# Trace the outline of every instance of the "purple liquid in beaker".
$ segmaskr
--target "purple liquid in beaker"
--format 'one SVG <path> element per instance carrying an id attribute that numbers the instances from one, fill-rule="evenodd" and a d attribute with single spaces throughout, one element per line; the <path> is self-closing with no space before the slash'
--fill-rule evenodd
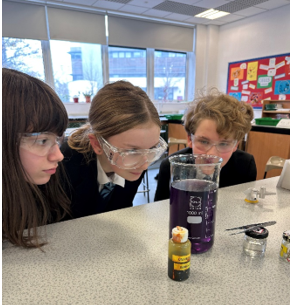
<path id="1" fill-rule="evenodd" d="M 189 179 L 173 182 L 171 186 L 170 199 L 170 221 L 169 228 L 170 238 L 172 228 L 179 226 L 187 228 L 189 232 L 189 239 L 192 245 L 191 250 L 193 254 L 206 252 L 212 247 L 214 240 L 215 215 L 217 199 L 217 190 L 218 186 L 216 182 L 194 179 Z"/>

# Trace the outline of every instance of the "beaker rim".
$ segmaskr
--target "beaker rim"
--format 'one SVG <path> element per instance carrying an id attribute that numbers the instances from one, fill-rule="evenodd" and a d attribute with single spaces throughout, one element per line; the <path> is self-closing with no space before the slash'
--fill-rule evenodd
<path id="1" fill-rule="evenodd" d="M 222 158 L 215 155 L 201 154 L 177 154 L 179 155 L 174 155 L 169 157 L 169 162 L 172 164 L 186 166 L 195 166 L 193 165 L 208 166 L 221 165 L 222 161 L 223 162 Z M 201 163 L 196 163 L 195 160 L 198 159 L 202 160 L 206 159 L 207 162 Z M 195 161 L 192 163 L 184 163 L 191 160 Z M 183 162 L 184 160 L 185 158 L 185 162 Z"/>

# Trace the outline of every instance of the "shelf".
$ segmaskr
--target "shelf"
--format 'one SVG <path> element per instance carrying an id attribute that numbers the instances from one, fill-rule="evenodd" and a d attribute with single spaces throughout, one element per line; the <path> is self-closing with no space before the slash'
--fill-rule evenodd
<path id="1" fill-rule="evenodd" d="M 264 100 L 264 102 L 273 103 L 277 103 L 290 102 L 290 100 Z"/>
<path id="2" fill-rule="evenodd" d="M 266 117 L 277 118 L 278 118 L 277 114 L 285 114 L 290 116 L 290 100 L 263 100 L 262 111 L 262 118 Z M 264 106 L 268 104 L 281 104 L 281 106 L 279 110 L 266 110 Z"/>
<path id="3" fill-rule="evenodd" d="M 263 110 L 263 113 L 272 114 L 290 114 L 290 110 L 285 111 L 283 110 L 277 110 L 279 111 L 275 110 L 276 111 L 272 110 Z"/>

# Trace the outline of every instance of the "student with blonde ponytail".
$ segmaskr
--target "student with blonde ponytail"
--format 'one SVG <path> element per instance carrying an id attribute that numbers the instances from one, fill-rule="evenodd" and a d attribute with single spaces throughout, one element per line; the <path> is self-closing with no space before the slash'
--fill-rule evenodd
<path id="1" fill-rule="evenodd" d="M 160 136 L 161 123 L 156 108 L 142 89 L 124 81 L 117 82 L 105 85 L 93 98 L 89 112 L 88 122 L 69 136 L 68 142 L 63 145 L 61 149 L 65 157 L 63 162 L 72 187 L 66 191 L 72 202 L 72 211 L 75 218 L 133 206 L 134 198 L 145 171 L 151 163 L 159 159 L 168 146 Z"/>

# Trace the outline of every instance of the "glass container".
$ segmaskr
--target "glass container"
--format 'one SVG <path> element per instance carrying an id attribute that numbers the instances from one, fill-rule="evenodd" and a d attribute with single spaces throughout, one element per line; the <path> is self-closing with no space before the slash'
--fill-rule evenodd
<path id="1" fill-rule="evenodd" d="M 290 230 L 286 230 L 288 231 L 284 231 L 283 234 L 281 246 L 280 255 L 281 258 L 288 262 L 290 262 Z"/>
<path id="2" fill-rule="evenodd" d="M 244 240 L 243 245 L 243 249 L 245 254 L 252 257 L 261 257 L 265 255 L 266 248 L 267 244 L 267 238 L 269 233 L 267 229 L 263 227 L 255 227 L 247 230 L 245 232 Z"/>
<path id="3" fill-rule="evenodd" d="M 215 217 L 220 169 L 222 158 L 211 155 L 180 154 L 182 155 L 175 155 L 169 158 L 171 169 L 170 211 L 169 234 L 171 238 L 171 229 L 177 226 L 187 227 L 189 234 L 189 239 L 192 245 L 191 252 L 194 254 L 206 252 L 211 248 L 214 242 Z"/>

